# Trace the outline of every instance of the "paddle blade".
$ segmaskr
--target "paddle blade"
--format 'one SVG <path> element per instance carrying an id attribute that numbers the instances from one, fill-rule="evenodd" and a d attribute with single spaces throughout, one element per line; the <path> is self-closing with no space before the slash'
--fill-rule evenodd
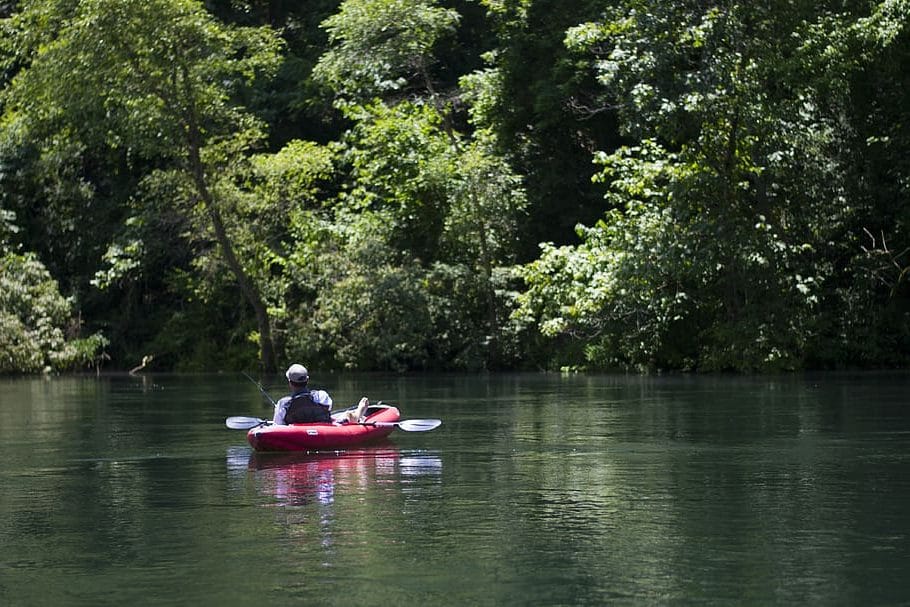
<path id="1" fill-rule="evenodd" d="M 238 416 L 227 417 L 225 422 L 226 426 L 231 429 L 243 430 L 247 430 L 257 426 L 263 425 L 269 423 L 269 421 L 264 419 L 252 417 Z"/>
<path id="2" fill-rule="evenodd" d="M 436 428 L 442 424 L 442 421 L 438 419 L 418 419 L 414 420 L 404 420 L 394 423 L 402 430 L 415 432 L 430 431 Z"/>

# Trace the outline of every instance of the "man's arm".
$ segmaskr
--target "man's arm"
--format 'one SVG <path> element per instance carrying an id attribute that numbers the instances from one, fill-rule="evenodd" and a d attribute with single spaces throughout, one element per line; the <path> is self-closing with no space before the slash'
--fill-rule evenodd
<path id="1" fill-rule="evenodd" d="M 279 399 L 275 406 L 273 420 L 273 424 L 280 425 L 285 425 L 285 417 L 288 403 L 290 402 L 290 397 L 285 397 Z"/>

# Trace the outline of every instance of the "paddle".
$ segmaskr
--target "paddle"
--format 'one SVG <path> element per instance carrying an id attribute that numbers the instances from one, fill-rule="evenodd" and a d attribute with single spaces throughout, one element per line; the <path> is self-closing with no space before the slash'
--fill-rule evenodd
<path id="1" fill-rule="evenodd" d="M 240 416 L 233 416 L 227 418 L 225 422 L 226 426 L 231 429 L 238 429 L 247 430 L 262 425 L 267 425 L 271 423 L 271 420 L 268 420 L 259 418 Z"/>
<path id="2" fill-rule="evenodd" d="M 417 419 L 413 420 L 403 420 L 396 422 L 358 422 L 359 425 L 378 427 L 385 427 L 396 426 L 401 430 L 413 432 L 430 431 L 441 425 L 442 421 L 438 419 Z"/>
<path id="3" fill-rule="evenodd" d="M 403 420 L 396 422 L 359 422 L 358 425 L 377 427 L 397 427 L 404 431 L 414 432 L 429 431 L 434 429 L 441 425 L 442 421 L 438 419 L 418 419 L 414 420 Z M 225 425 L 230 429 L 247 430 L 258 426 L 271 424 L 270 420 L 260 418 L 240 416 L 233 416 L 226 419 Z"/>

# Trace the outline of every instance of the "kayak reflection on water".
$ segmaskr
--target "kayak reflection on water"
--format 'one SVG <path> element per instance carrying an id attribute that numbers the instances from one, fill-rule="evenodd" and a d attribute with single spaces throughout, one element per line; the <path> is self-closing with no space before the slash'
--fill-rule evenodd
<path id="1" fill-rule="evenodd" d="M 399 458 L 399 451 L 394 448 L 375 447 L 371 449 L 359 449 L 335 453 L 250 453 L 249 469 L 255 472 L 257 490 L 273 497 L 282 505 L 303 505 L 312 501 L 325 505 L 334 503 L 335 486 L 362 489 L 377 477 L 384 475 L 384 470 L 394 469 Z"/>
<path id="2" fill-rule="evenodd" d="M 324 505 L 334 504 L 336 491 L 360 493 L 382 484 L 384 488 L 413 482 L 414 477 L 439 477 L 442 471 L 442 462 L 436 453 L 401 449 L 390 442 L 371 446 L 339 451 L 307 453 L 303 452 L 265 453 L 237 447 L 229 448 L 226 462 L 228 471 L 237 477 L 250 475 L 259 494 L 273 496 L 280 505 L 297 506 L 315 502 Z"/>

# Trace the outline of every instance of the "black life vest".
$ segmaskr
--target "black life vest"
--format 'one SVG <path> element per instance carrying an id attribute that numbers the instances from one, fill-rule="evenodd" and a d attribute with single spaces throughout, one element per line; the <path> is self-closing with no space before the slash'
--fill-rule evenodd
<path id="1" fill-rule="evenodd" d="M 287 407 L 285 415 L 285 424 L 299 423 L 328 422 L 332 421 L 328 407 L 316 403 L 313 399 L 310 391 L 304 391 L 294 396 Z"/>

